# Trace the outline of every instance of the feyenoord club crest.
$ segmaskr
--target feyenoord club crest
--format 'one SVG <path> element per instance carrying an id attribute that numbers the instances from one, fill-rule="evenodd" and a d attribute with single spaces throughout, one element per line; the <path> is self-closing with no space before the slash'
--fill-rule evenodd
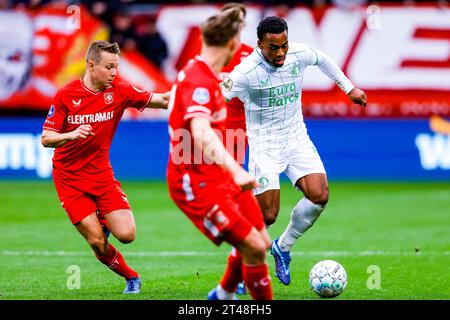
<path id="1" fill-rule="evenodd" d="M 105 92 L 104 97 L 105 104 L 112 104 L 113 102 L 113 93 L 111 92 L 107 93 L 106 94 Z"/>

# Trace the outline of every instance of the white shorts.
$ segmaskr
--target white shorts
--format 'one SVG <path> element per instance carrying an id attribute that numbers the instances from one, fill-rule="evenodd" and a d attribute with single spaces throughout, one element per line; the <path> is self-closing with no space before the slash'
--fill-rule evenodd
<path id="1" fill-rule="evenodd" d="M 257 195 L 269 190 L 280 189 L 279 175 L 284 171 L 294 186 L 298 179 L 313 173 L 326 173 L 325 169 L 317 150 L 308 136 L 307 139 L 288 144 L 287 146 L 282 148 L 276 147 L 269 147 L 260 148 L 256 145 L 253 149 L 250 144 L 249 161 L 249 173 L 254 176 L 262 187 L 254 190 L 254 194 Z"/>

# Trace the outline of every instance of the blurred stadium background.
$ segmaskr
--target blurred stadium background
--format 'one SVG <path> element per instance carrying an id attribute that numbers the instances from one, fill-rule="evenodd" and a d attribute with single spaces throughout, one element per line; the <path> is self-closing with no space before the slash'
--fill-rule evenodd
<path id="1" fill-rule="evenodd" d="M 256 45 L 256 27 L 260 19 L 269 15 L 278 15 L 288 20 L 290 41 L 304 42 L 329 54 L 356 85 L 368 94 L 368 106 L 364 109 L 352 105 L 332 81 L 313 68 L 307 69 L 303 95 L 303 110 L 309 133 L 320 153 L 330 178 L 331 196 L 328 212 L 307 235 L 297 254 L 308 262 L 298 267 L 300 292 L 275 285 L 276 298 L 299 299 L 311 297 L 304 282 L 310 267 L 318 258 L 333 257 L 354 269 L 360 288 L 346 298 L 417 298 L 450 299 L 448 271 L 450 240 L 450 8 L 448 1 L 382 1 L 348 0 L 272 1 L 247 2 L 246 26 L 242 39 L 246 44 Z M 119 42 L 122 52 L 120 76 L 139 87 L 158 92 L 169 91 L 178 70 L 199 50 L 199 23 L 220 9 L 223 2 L 201 1 L 40 1 L 0 0 L 0 261 L 2 273 L 0 277 L 0 298 L 110 298 L 115 296 L 90 295 L 61 295 L 67 276 L 58 264 L 70 265 L 69 257 L 80 259 L 105 278 L 118 280 L 95 262 L 59 206 L 51 181 L 51 150 L 43 148 L 39 142 L 42 125 L 55 92 L 68 81 L 81 77 L 84 71 L 84 54 L 89 43 L 100 38 Z M 200 255 L 216 274 L 205 268 L 209 278 L 200 280 L 195 256 L 183 255 L 177 260 L 175 252 L 202 252 L 211 250 L 211 245 L 195 230 L 169 200 L 164 182 L 168 152 L 167 111 L 147 110 L 142 113 L 129 109 L 125 114 L 113 143 L 110 156 L 117 178 L 121 180 L 135 210 L 139 234 L 135 243 L 120 250 L 132 254 L 128 260 L 136 259 L 146 271 L 153 290 L 148 299 L 202 299 L 206 290 L 217 281 L 225 260 Z M 366 266 L 377 263 L 390 272 L 397 294 L 392 291 L 366 291 Z M 288 215 L 298 196 L 284 183 L 280 222 L 269 231 L 276 236 L 288 221 Z M 165 275 L 152 282 L 161 267 L 174 277 L 174 288 L 184 287 L 185 291 L 163 290 Z M 39 281 L 40 271 L 61 273 L 53 279 L 56 289 L 49 284 L 44 291 Z M 444 285 L 438 293 L 431 287 L 421 292 L 421 281 L 433 282 L 437 272 Z M 186 289 L 193 281 L 184 271 L 197 270 L 196 281 L 205 281 L 205 287 Z M 14 289 L 7 274 L 25 281 L 20 290 Z M 407 272 L 420 277 L 408 292 L 407 285 Z M 175 253 L 167 256 L 157 254 L 158 250 Z M 180 234 L 190 238 L 180 244 Z M 40 269 L 43 255 L 48 263 Z M 118 291 L 118 284 L 105 288 Z M 225 254 L 227 248 L 213 252 Z M 392 267 L 393 258 L 400 269 Z M 87 271 L 87 277 L 98 279 Z"/>

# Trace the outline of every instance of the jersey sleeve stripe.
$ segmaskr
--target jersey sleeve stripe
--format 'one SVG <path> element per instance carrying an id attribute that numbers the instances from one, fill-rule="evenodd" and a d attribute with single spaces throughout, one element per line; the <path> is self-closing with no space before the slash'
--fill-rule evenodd
<path id="1" fill-rule="evenodd" d="M 51 131 L 58 132 L 59 134 L 60 130 L 59 130 L 45 126 L 43 126 L 44 131 L 45 130 L 49 130 Z"/>
<path id="2" fill-rule="evenodd" d="M 317 53 L 316 50 L 315 50 L 312 48 L 310 49 L 314 52 L 316 59 L 315 63 L 312 65 L 317 65 L 319 62 L 319 58 Z"/>
<path id="3" fill-rule="evenodd" d="M 187 108 L 187 113 L 198 112 L 204 112 L 210 115 L 211 115 L 211 110 L 206 107 L 197 105 L 195 105 Z"/>
<path id="4" fill-rule="evenodd" d="M 211 121 L 212 119 L 213 118 L 209 115 L 205 113 L 201 112 L 192 112 L 194 113 L 189 113 L 184 116 L 183 120 L 185 120 L 198 117 L 207 119 Z"/>
<path id="5" fill-rule="evenodd" d="M 142 112 L 148 105 L 151 100 L 153 96 L 153 94 L 154 93 L 150 92 L 149 97 L 147 101 L 143 106 L 138 109 L 138 110 Z"/>

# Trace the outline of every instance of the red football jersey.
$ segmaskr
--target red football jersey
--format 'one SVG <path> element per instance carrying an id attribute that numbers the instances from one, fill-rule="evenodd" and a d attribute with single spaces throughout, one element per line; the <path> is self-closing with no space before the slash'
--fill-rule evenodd
<path id="1" fill-rule="evenodd" d="M 172 90 L 172 100 L 170 103 L 173 107 L 169 119 L 169 129 L 171 142 L 168 169 L 168 180 L 179 180 L 185 173 L 189 173 L 191 182 L 218 181 L 231 176 L 226 170 L 215 164 L 206 164 L 202 154 L 196 154 L 192 137 L 190 125 L 190 120 L 195 117 L 202 117 L 210 120 L 212 129 L 219 130 L 223 137 L 225 137 L 225 122 L 227 114 L 225 99 L 221 93 L 219 76 L 202 57 L 198 56 L 188 62 L 182 71 L 179 72 L 177 79 Z"/>
<path id="2" fill-rule="evenodd" d="M 94 135 L 86 138 L 71 141 L 62 146 L 55 149 L 53 160 L 53 167 L 69 179 L 79 181 L 93 179 L 99 180 L 103 174 L 111 175 L 113 171 L 109 160 L 109 150 L 116 129 L 125 109 L 131 107 L 143 110 L 151 99 L 152 93 L 140 90 L 120 79 L 115 79 L 110 87 L 102 91 L 95 92 L 87 88 L 80 79 L 71 82 L 59 90 L 55 96 L 44 124 L 42 128 L 60 133 L 69 132 L 84 124 L 91 124 Z"/>
<path id="3" fill-rule="evenodd" d="M 240 128 L 246 131 L 245 118 L 245 111 L 243 102 L 236 98 L 234 98 L 226 103 L 227 107 L 227 117 L 226 126 L 227 128 L 236 129 Z M 253 52 L 253 48 L 247 45 L 242 43 L 238 51 L 234 54 L 232 59 L 229 64 L 225 66 L 222 70 L 221 75 L 222 80 L 224 80 L 232 70 Z"/>

